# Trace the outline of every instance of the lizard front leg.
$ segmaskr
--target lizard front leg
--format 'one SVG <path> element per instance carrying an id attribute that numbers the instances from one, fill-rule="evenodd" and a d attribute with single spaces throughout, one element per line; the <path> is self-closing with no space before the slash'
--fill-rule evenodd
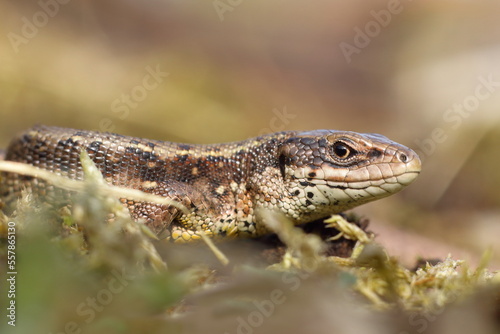
<path id="1" fill-rule="evenodd" d="M 197 234 L 200 229 L 207 231 L 206 221 L 213 217 L 214 208 L 219 204 L 208 198 L 208 196 L 198 188 L 183 182 L 169 180 L 165 181 L 145 182 L 141 185 L 140 190 L 156 195 L 164 197 L 181 204 L 187 208 L 188 212 L 184 212 L 179 208 L 172 206 L 158 204 L 150 202 L 141 202 L 124 199 L 120 200 L 129 208 L 131 215 L 134 220 L 144 220 L 146 225 L 161 239 L 167 238 L 180 241 L 186 241 L 199 238 Z"/>

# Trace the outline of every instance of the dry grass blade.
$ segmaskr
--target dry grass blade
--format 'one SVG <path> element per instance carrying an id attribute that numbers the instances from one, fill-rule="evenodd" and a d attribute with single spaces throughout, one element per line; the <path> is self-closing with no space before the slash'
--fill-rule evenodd
<path id="1" fill-rule="evenodd" d="M 201 228 L 199 231 L 198 229 L 198 233 L 202 239 L 207 245 L 214 254 L 219 261 L 225 266 L 229 264 L 229 260 L 225 255 L 213 242 L 209 237 L 208 238 Z"/>

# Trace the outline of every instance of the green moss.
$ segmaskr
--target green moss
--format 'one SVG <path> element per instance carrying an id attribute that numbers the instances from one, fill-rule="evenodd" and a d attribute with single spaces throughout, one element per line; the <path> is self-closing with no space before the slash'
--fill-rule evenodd
<path id="1" fill-rule="evenodd" d="M 229 264 L 210 267 L 190 257 L 188 247 L 172 267 L 164 260 L 171 250 L 169 244 L 155 240 L 144 226 L 133 221 L 118 201 L 101 190 L 103 183 L 100 175 L 93 172 L 90 165 L 85 186 L 75 197 L 72 207 L 54 208 L 38 204 L 27 194 L 20 202 L 14 216 L 0 218 L 0 261 L 6 263 L 8 239 L 8 221 L 16 221 L 17 289 L 17 327 L 10 327 L 3 319 L 0 327 L 1 333 L 59 333 L 63 332 L 88 333 L 177 333 L 300 332 L 310 328 L 317 332 L 343 332 L 350 330 L 367 333 L 392 332 L 423 332 L 422 328 L 435 332 L 453 320 L 463 308 L 472 322 L 479 321 L 485 330 L 498 331 L 499 320 L 495 318 L 495 308 L 499 310 L 500 276 L 487 270 L 488 252 L 477 269 L 472 269 L 463 261 L 449 258 L 435 265 L 427 264 L 415 271 L 408 270 L 379 245 L 372 236 L 338 216 L 326 220 L 325 224 L 340 231 L 339 236 L 357 241 L 351 258 L 324 256 L 325 243 L 317 236 L 307 234 L 274 212 L 260 212 L 263 218 L 288 247 L 283 260 L 266 268 L 248 264 L 245 257 L 234 259 Z M 0 297 L 1 309 L 5 310 L 9 301 L 3 289 Z"/>

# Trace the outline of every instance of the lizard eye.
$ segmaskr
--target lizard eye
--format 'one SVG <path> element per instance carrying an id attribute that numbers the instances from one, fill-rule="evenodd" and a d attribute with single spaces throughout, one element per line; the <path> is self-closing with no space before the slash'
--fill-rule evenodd
<path id="1" fill-rule="evenodd" d="M 342 159 L 346 159 L 350 157 L 355 153 L 353 149 L 352 149 L 347 145 L 342 142 L 338 142 L 334 143 L 332 149 L 333 153 L 337 158 Z"/>

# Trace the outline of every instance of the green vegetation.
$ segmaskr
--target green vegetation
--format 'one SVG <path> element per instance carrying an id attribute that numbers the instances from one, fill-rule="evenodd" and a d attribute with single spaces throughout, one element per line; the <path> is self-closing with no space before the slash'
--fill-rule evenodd
<path id="1" fill-rule="evenodd" d="M 231 259 L 228 264 L 220 264 L 226 258 L 211 252 L 205 243 L 178 246 L 153 239 L 148 229 L 130 219 L 128 213 L 113 196 L 91 164 L 86 167 L 86 180 L 76 195 L 71 209 L 64 207 L 57 209 L 38 203 L 27 193 L 19 202 L 17 210 L 11 217 L 2 216 L 0 227 L 0 263 L 7 263 L 10 236 L 15 222 L 15 267 L 8 271 L 15 271 L 15 297 L 11 298 L 4 289 L 0 296 L 1 309 L 6 311 L 11 300 L 15 300 L 16 327 L 10 326 L 4 317 L 0 325 L 1 333 L 245 333 L 300 332 L 329 333 L 345 332 L 374 333 L 455 333 L 471 327 L 477 333 L 492 333 L 500 329 L 500 275 L 487 271 L 488 252 L 479 267 L 473 270 L 462 261 L 449 258 L 434 265 L 428 263 L 413 272 L 403 267 L 373 240 L 372 236 L 338 216 L 326 220 L 325 224 L 342 232 L 339 237 L 358 240 L 350 258 L 341 258 L 322 255 L 326 245 L 318 236 L 306 234 L 277 214 L 270 212 L 261 213 L 288 248 L 281 262 L 268 266 L 254 263 L 243 257 Z M 193 249 L 201 249 L 211 261 L 196 255 Z M 10 277 L 2 266 L 2 283 Z M 231 245 L 237 253 L 238 242 Z"/>

